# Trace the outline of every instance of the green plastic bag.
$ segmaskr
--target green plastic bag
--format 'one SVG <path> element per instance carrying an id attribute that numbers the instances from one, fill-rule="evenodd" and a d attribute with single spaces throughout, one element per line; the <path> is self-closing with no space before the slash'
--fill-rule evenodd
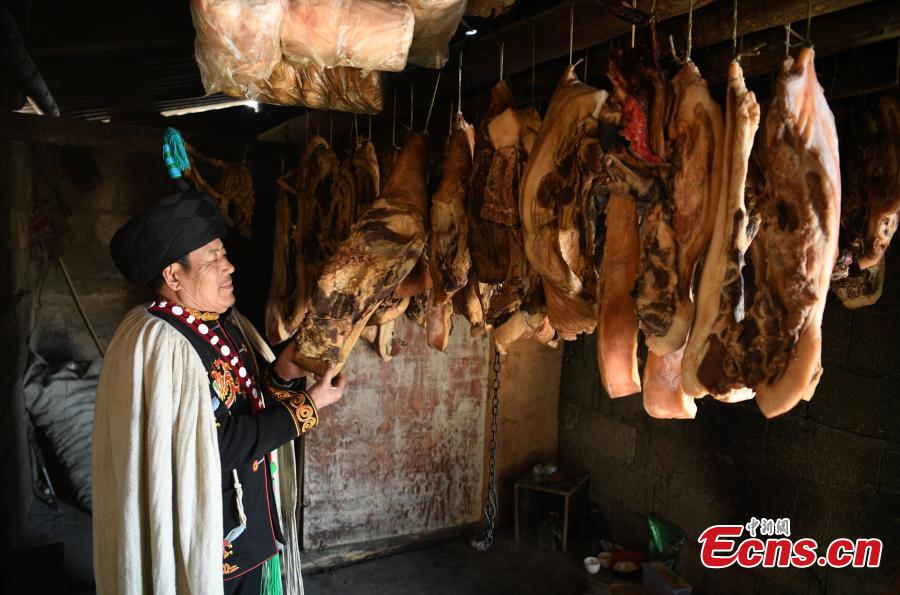
<path id="1" fill-rule="evenodd" d="M 677 559 L 681 548 L 686 541 L 687 536 L 683 531 L 663 519 L 648 515 L 648 521 L 650 536 L 648 552 L 650 561 L 659 560 L 671 567 Z"/>

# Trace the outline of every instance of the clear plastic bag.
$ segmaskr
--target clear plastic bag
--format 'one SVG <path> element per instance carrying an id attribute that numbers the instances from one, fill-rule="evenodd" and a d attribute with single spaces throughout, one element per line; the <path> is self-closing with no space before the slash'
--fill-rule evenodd
<path id="1" fill-rule="evenodd" d="M 254 81 L 267 79 L 281 59 L 280 32 L 287 0 L 192 0 L 191 7 L 194 26 L 196 30 L 195 53 L 205 91 L 209 94 L 230 89 L 239 89 L 238 96 L 251 97 L 255 94 Z"/>
<path id="2" fill-rule="evenodd" d="M 448 44 L 457 29 L 466 7 L 466 0 L 407 0 L 407 4 L 412 8 L 415 16 L 415 25 L 413 38 L 409 53 L 408 62 L 424 67 L 438 69 L 443 67 L 448 57 Z"/>
<path id="3" fill-rule="evenodd" d="M 383 107 L 383 74 L 379 72 L 366 72 L 359 69 L 349 68 L 322 69 L 315 66 L 298 69 L 283 60 L 275 67 L 267 80 L 254 82 L 255 98 L 260 101 L 284 105 L 299 105 L 317 109 L 324 109 L 366 114 L 377 114 Z M 238 97 L 245 97 L 239 88 L 223 89 L 226 94 Z"/>
<path id="4" fill-rule="evenodd" d="M 282 49 L 285 59 L 300 70 L 313 65 L 323 68 L 344 67 L 395 72 L 405 69 L 408 54 L 414 31 L 415 19 L 412 9 L 406 3 L 380 0 L 289 0 L 281 31 Z"/>

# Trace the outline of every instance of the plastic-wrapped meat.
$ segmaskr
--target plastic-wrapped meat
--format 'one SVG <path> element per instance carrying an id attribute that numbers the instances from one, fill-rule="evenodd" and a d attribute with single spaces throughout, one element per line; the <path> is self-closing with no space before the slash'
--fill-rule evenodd
<path id="1" fill-rule="evenodd" d="M 863 187 L 868 208 L 865 238 L 865 249 L 859 260 L 860 268 L 865 269 L 874 266 L 880 261 L 894 234 L 900 221 L 900 97 L 895 94 L 883 97 L 879 103 L 879 119 L 880 137 L 872 151 L 863 174 Z"/>
<path id="2" fill-rule="evenodd" d="M 403 149 L 379 197 L 363 215 L 354 228 L 350 237 L 342 243 L 319 277 L 309 302 L 309 309 L 295 337 L 297 345 L 296 363 L 305 369 L 321 373 L 330 365 L 341 368 L 372 314 L 395 290 L 413 269 L 422 255 L 426 238 L 425 218 L 427 214 L 427 196 L 425 188 L 425 143 L 421 134 L 410 133 Z"/>
<path id="3" fill-rule="evenodd" d="M 555 90 L 539 134 L 522 175 L 520 210 L 525 248 L 529 263 L 542 279 L 551 323 L 564 339 L 570 339 L 581 332 L 591 332 L 596 325 L 593 290 L 596 277 L 593 255 L 594 237 L 594 218 L 590 215 L 591 205 L 604 173 L 598 118 L 608 96 L 606 92 L 581 83 L 574 74 L 574 67 L 570 66 Z"/>
<path id="4" fill-rule="evenodd" d="M 465 187 L 470 174 L 474 139 L 473 127 L 465 121 L 461 113 L 457 113 L 447 148 L 444 173 L 437 191 L 431 199 L 431 231 L 429 263 L 433 285 L 429 302 L 426 326 L 429 346 L 442 351 L 446 349 L 451 330 L 452 300 L 454 294 L 465 287 L 468 280 L 470 265 L 470 257 L 468 245 L 468 219 L 465 208 Z"/>
<path id="5" fill-rule="evenodd" d="M 412 9 L 406 3 L 371 0 L 289 0 L 281 28 L 282 51 L 286 59 L 298 68 L 317 66 L 321 68 L 350 67 L 370 71 L 398 72 L 405 68 L 408 54 L 414 31 L 415 19 Z"/>
<path id="6" fill-rule="evenodd" d="M 323 68 L 312 66 L 299 69 L 282 60 L 275 67 L 267 79 L 258 80 L 248 89 L 237 87 L 221 88 L 223 93 L 237 97 L 246 97 L 265 102 L 283 105 L 298 105 L 313 108 L 367 114 L 377 114 L 382 110 L 384 94 L 383 73 L 375 71 L 368 72 L 355 68 L 340 67 L 334 68 Z"/>
<path id="7" fill-rule="evenodd" d="M 688 395 L 701 398 L 708 392 L 720 400 L 735 401 L 752 398 L 753 392 L 747 388 L 738 362 L 742 348 L 740 342 L 727 337 L 739 334 L 739 324 L 744 316 L 744 272 L 745 254 L 755 234 L 756 226 L 752 223 L 747 191 L 752 149 L 760 118 L 760 108 L 753 93 L 747 90 L 740 65 L 733 61 L 730 66 L 726 99 L 726 111 L 719 195 L 713 229 L 697 289 L 695 317 L 685 353 L 682 369 L 683 382 Z"/>
<path id="8" fill-rule="evenodd" d="M 447 61 L 448 44 L 455 33 L 466 8 L 467 0 L 405 0 L 412 9 L 415 16 L 415 24 L 414 33 L 408 59 L 409 63 L 428 68 L 441 69 Z"/>
<path id="9" fill-rule="evenodd" d="M 195 42 L 195 55 L 206 94 L 237 88 L 239 96 L 255 96 L 255 81 L 265 81 L 281 59 L 280 30 L 285 11 L 286 0 L 191 0 L 192 19 L 197 35 Z"/>
<path id="10" fill-rule="evenodd" d="M 768 418 L 792 409 L 800 399 L 810 399 L 821 375 L 821 323 L 831 276 L 837 252 L 840 215 L 840 172 L 837 136 L 834 119 L 815 74 L 813 50 L 804 47 L 795 61 L 787 59 L 777 82 L 774 102 L 767 115 L 765 128 L 766 150 L 764 163 L 765 191 L 760 208 L 760 227 L 752 252 L 757 291 L 747 316 L 741 336 L 747 343 L 742 363 L 747 384 L 755 389 L 758 406 Z"/>

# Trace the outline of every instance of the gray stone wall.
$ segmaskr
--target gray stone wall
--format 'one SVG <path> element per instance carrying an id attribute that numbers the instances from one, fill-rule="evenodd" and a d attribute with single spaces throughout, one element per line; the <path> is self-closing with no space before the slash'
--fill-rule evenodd
<path id="1" fill-rule="evenodd" d="M 900 263 L 900 248 L 896 242 L 887 259 L 887 278 L 882 299 L 871 307 L 850 311 L 831 298 L 825 311 L 823 354 L 824 373 L 812 400 L 777 418 L 766 421 L 753 402 L 726 404 L 707 398 L 699 401 L 696 420 L 655 420 L 645 414 L 639 395 L 611 401 L 599 383 L 594 335 L 566 345 L 560 395 L 560 458 L 563 463 L 591 472 L 591 497 L 600 506 L 615 541 L 646 551 L 648 540 L 646 514 L 658 515 L 681 527 L 690 536 L 676 567 L 702 594 L 826 593 L 856 595 L 900 592 L 898 539 L 900 535 L 900 276 L 893 267 Z M 700 564 L 697 537 L 708 525 L 746 523 L 751 517 L 790 518 L 793 537 L 814 537 L 821 546 L 838 537 L 880 537 L 885 543 L 881 569 L 746 569 L 708 570 Z"/>

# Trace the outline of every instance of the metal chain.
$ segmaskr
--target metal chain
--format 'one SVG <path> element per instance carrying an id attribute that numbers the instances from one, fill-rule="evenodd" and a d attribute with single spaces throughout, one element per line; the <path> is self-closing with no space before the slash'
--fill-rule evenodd
<path id="1" fill-rule="evenodd" d="M 484 536 L 482 540 L 475 540 L 471 542 L 472 547 L 480 551 L 485 551 L 492 545 L 496 514 L 499 508 L 496 487 L 496 464 L 497 438 L 499 414 L 499 402 L 501 359 L 499 351 L 495 347 L 494 356 L 492 393 L 493 391 L 492 404 L 491 437 L 490 448 L 489 479 L 488 494 L 483 507 L 485 521 Z"/>

